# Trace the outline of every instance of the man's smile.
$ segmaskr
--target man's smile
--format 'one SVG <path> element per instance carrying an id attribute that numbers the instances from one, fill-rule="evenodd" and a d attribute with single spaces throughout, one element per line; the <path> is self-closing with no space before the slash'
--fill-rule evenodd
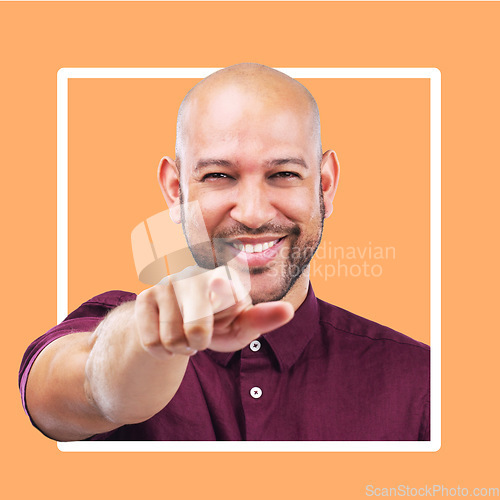
<path id="1" fill-rule="evenodd" d="M 241 238 L 235 241 L 229 242 L 233 247 L 243 252 L 252 254 L 253 253 L 260 253 L 272 247 L 276 244 L 280 242 L 284 237 L 276 238 L 272 239 L 268 238 L 261 238 L 255 239 Z"/>
<path id="2" fill-rule="evenodd" d="M 240 261 L 250 267 L 261 266 L 265 266 L 275 259 L 283 247 L 286 236 L 279 237 L 275 236 L 269 236 L 256 238 L 243 237 L 227 242 L 230 253 L 237 261 Z"/>

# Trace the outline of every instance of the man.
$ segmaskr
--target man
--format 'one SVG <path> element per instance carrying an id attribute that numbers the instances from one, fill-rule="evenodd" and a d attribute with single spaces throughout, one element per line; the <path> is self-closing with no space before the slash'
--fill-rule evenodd
<path id="1" fill-rule="evenodd" d="M 19 379 L 25 407 L 35 425 L 48 436 L 58 440 L 104 439 L 133 440 L 429 440 L 429 347 L 396 332 L 316 299 L 309 283 L 309 262 L 320 241 L 324 218 L 330 216 L 340 171 L 334 151 L 322 153 L 318 109 L 312 96 L 301 84 L 281 73 L 261 65 L 243 64 L 220 70 L 198 84 L 187 95 L 179 110 L 175 161 L 165 157 L 157 170 L 161 188 L 174 220 L 180 223 L 197 264 L 138 294 L 110 291 L 86 302 L 63 322 L 31 345 L 24 358 Z M 200 242 L 199 234 L 206 231 L 209 243 Z M 201 217 L 188 208 L 194 204 L 199 208 Z"/>

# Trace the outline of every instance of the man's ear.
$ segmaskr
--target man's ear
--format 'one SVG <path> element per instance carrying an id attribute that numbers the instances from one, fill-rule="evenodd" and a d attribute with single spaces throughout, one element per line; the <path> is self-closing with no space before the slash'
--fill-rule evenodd
<path id="1" fill-rule="evenodd" d="M 338 160 L 336 154 L 333 150 L 328 150 L 323 155 L 321 165 L 321 187 L 323 191 L 323 195 L 325 211 L 325 217 L 329 217 L 333 211 L 333 201 L 337 188 L 339 177 L 339 173 L 340 169 Z"/>
<path id="2" fill-rule="evenodd" d="M 174 160 L 167 156 L 165 156 L 160 161 L 157 174 L 159 184 L 164 197 L 169 209 L 171 219 L 178 224 L 181 222 L 180 211 L 180 174 Z"/>

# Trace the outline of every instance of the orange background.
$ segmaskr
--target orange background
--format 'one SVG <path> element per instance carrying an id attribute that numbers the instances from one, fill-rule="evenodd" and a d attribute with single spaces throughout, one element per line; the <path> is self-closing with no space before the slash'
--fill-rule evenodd
<path id="1" fill-rule="evenodd" d="M 322 141 L 325 149 L 336 149 L 341 163 L 341 177 L 333 216 L 326 220 L 322 244 L 311 267 L 311 278 L 318 297 L 390 326 L 429 344 L 429 157 L 429 105 L 429 79 L 301 79 L 316 98 L 322 115 Z M 174 155 L 175 127 L 177 109 L 183 97 L 198 80 L 69 79 L 69 312 L 86 300 L 105 290 L 121 289 L 139 292 L 146 287 L 138 281 L 131 250 L 131 230 L 143 220 L 167 208 L 156 179 L 156 167 L 164 154 Z M 352 258 L 353 247 L 359 258 Z M 374 258 L 381 252 L 386 258 Z"/>
<path id="2" fill-rule="evenodd" d="M 434 2 L 270 3 L 21 3 L 0 3 L 1 83 L 1 135 L 3 255 L 6 276 L 2 290 L 5 344 L 2 353 L 4 489 L 9 497 L 64 498 L 162 496 L 238 498 L 365 498 L 365 485 L 383 486 L 441 484 L 448 487 L 499 487 L 496 451 L 498 444 L 498 329 L 486 314 L 496 310 L 497 253 L 497 213 L 499 84 L 498 49 L 499 3 Z M 62 67 L 220 67 L 243 61 L 255 61 L 277 67 L 439 67 L 443 81 L 443 433 L 441 450 L 435 453 L 221 453 L 217 454 L 163 453 L 62 453 L 30 425 L 21 408 L 15 376 L 26 345 L 56 322 L 56 71 Z M 428 202 L 428 84 L 424 81 L 342 82 L 331 95 L 322 82 L 304 81 L 317 98 L 322 113 L 324 146 L 337 149 L 343 169 L 333 217 L 326 224 L 325 239 L 342 246 L 395 246 L 397 259 L 385 262 L 382 278 L 339 279 L 333 290 L 320 280 L 314 285 L 319 296 L 428 342 Z M 135 276 L 130 247 L 131 228 L 165 207 L 153 176 L 160 156 L 173 153 L 175 109 L 189 81 L 178 82 L 160 105 L 153 92 L 163 92 L 159 81 L 143 102 L 125 96 L 140 96 L 145 82 L 126 82 L 116 91 L 116 82 L 74 81 L 70 86 L 70 308 L 106 288 L 142 289 Z M 84 206 L 106 218 L 107 231 L 83 217 Z M 113 241 L 113 251 L 106 246 L 110 226 L 123 241 Z M 129 201 L 107 208 L 111 181 L 113 199 Z M 356 98 L 358 106 L 349 118 L 349 101 Z M 99 186 L 94 171 L 102 178 L 115 174 Z M 337 96 L 344 86 L 348 101 Z M 376 200 L 367 211 L 366 199 Z"/>

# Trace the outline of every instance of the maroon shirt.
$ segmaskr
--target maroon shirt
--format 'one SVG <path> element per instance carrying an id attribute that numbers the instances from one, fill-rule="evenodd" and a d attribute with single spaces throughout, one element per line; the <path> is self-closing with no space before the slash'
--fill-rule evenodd
<path id="1" fill-rule="evenodd" d="M 264 335 L 244 349 L 233 353 L 222 353 L 206 350 L 191 357 L 181 386 L 169 404 L 151 419 L 139 424 L 127 425 L 110 432 L 93 436 L 90 440 L 323 440 L 430 440 L 429 408 L 430 366 L 429 347 L 390 329 L 317 299 L 310 286 L 307 297 L 288 324 Z M 73 332 L 93 330 L 108 311 L 123 302 L 135 299 L 135 294 L 121 291 L 112 291 L 97 296 L 83 304 L 62 322 L 30 345 L 23 359 L 18 380 L 26 412 L 25 393 L 27 376 L 34 360 L 40 351 L 55 339 Z"/>

